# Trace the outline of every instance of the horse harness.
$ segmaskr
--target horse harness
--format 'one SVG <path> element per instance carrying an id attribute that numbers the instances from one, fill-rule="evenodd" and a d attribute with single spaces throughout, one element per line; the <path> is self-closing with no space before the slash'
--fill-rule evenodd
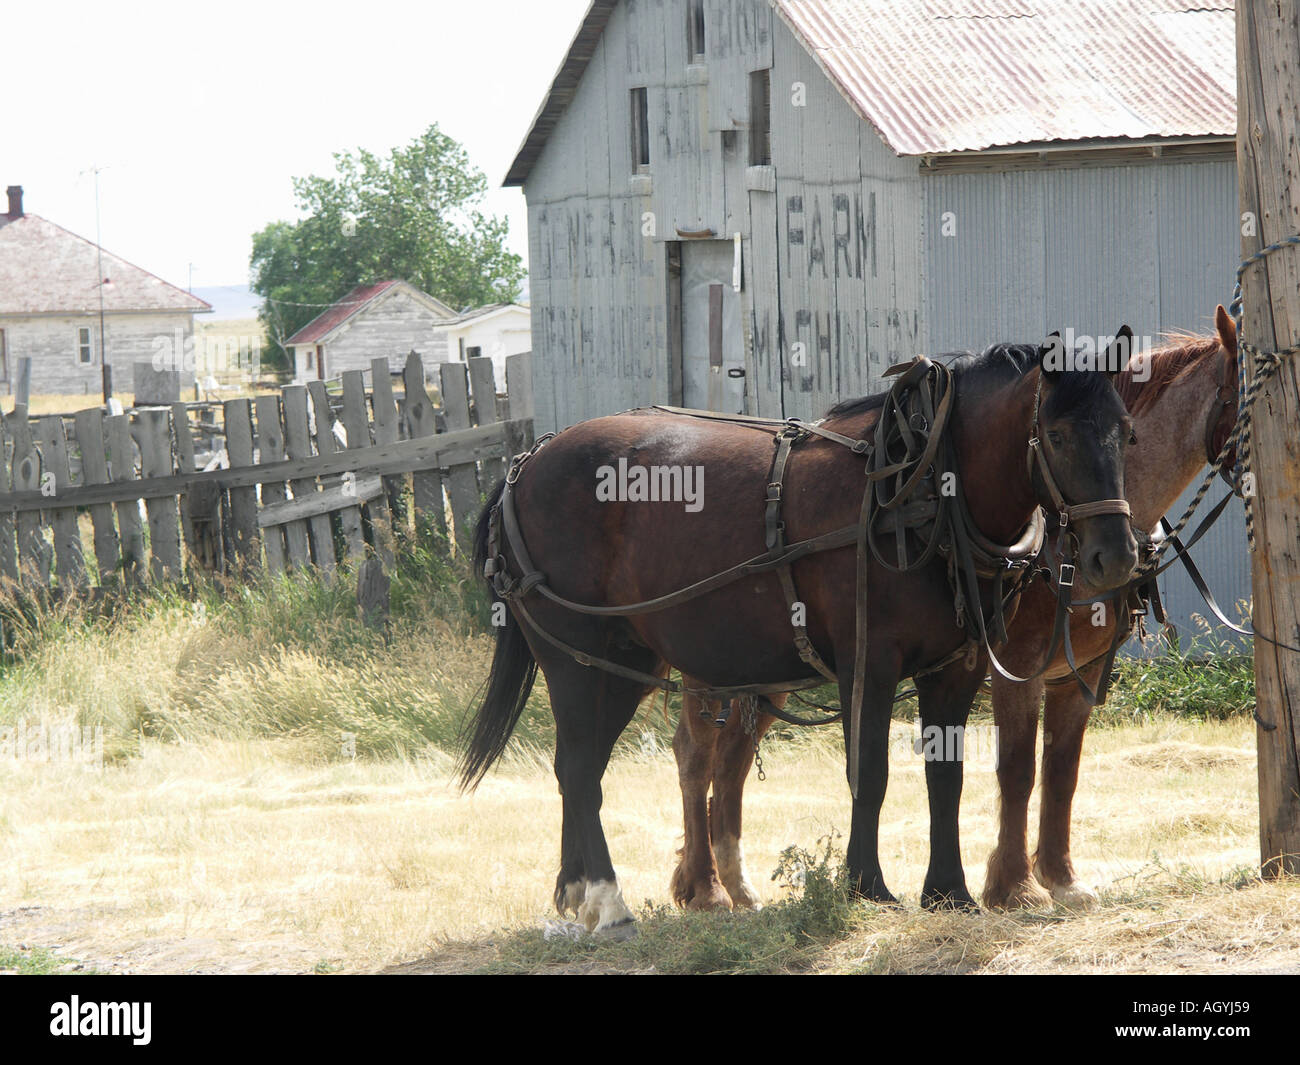
<path id="1" fill-rule="evenodd" d="M 776 420 L 660 406 L 651 409 L 670 414 L 728 422 L 774 433 L 774 452 L 766 485 L 764 519 L 765 553 L 663 596 L 633 604 L 595 606 L 566 599 L 551 589 L 528 555 L 515 511 L 513 490 L 528 460 L 555 434 L 542 436 L 529 451 L 513 458 L 499 500 L 490 513 L 484 575 L 499 598 L 510 601 L 519 617 L 544 641 L 581 663 L 668 693 L 687 693 L 703 701 L 722 700 L 725 708 L 714 724 L 725 725 L 735 700 L 744 700 L 750 721 L 757 707 L 791 724 L 821 724 L 838 718 L 839 713 L 813 721 L 780 710 L 767 697 L 839 681 L 813 644 L 802 620 L 792 566 L 811 554 L 857 545 L 856 623 L 849 763 L 850 784 L 857 795 L 857 744 L 866 673 L 868 595 L 867 580 L 871 560 L 900 574 L 918 568 L 938 555 L 946 560 L 957 625 L 969 633 L 967 640 L 949 655 L 913 674 L 915 679 L 938 672 L 961 659 L 973 670 L 982 646 L 997 672 L 1013 681 L 1026 681 L 1046 672 L 1062 639 L 1073 670 L 1067 620 L 1074 577 L 1069 523 L 1101 514 L 1131 514 L 1123 498 L 1069 505 L 1061 494 L 1038 436 L 1041 383 L 1040 376 L 1026 461 L 1032 485 L 1037 472 L 1061 524 L 1057 564 L 1058 605 L 1051 648 L 1040 670 L 1025 679 L 1008 672 L 995 657 L 991 643 L 1007 641 L 1007 621 L 1025 585 L 1037 574 L 1050 580 L 1051 571 L 1035 564 L 1047 535 L 1043 510 L 1037 506 L 1017 543 L 999 546 L 976 528 L 962 491 L 946 490 L 957 467 L 952 434 L 947 430 L 955 396 L 951 369 L 920 356 L 885 372 L 896 379 L 885 396 L 871 439 L 852 438 L 798 419 Z M 695 688 L 666 677 L 637 670 L 575 648 L 541 626 L 523 602 L 534 593 L 564 608 L 587 615 L 629 617 L 674 607 L 752 575 L 775 573 L 791 616 L 796 652 L 811 676 L 775 683 Z M 790 544 L 782 514 L 785 478 L 793 451 L 816 437 L 841 445 L 865 459 L 867 482 L 857 523 Z M 512 576 L 501 548 L 504 542 L 522 573 Z M 993 581 L 987 617 L 979 581 Z M 887 557 L 882 538 L 894 539 L 894 557 Z M 910 551 L 909 538 L 921 545 Z"/>

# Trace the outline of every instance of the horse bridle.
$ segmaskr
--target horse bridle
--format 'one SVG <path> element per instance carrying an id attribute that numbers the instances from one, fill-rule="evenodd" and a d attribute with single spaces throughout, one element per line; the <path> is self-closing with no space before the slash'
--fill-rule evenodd
<path id="1" fill-rule="evenodd" d="M 1060 527 L 1064 529 L 1074 522 L 1101 515 L 1116 514 L 1131 518 L 1131 508 L 1125 498 L 1111 498 L 1080 504 L 1070 504 L 1066 502 L 1053 475 L 1040 438 L 1040 415 L 1043 372 L 1041 368 L 1035 394 L 1033 417 L 1027 455 L 1027 466 L 1031 487 L 1034 483 L 1034 475 L 1036 467 L 1048 492 L 1052 507 L 1059 516 Z"/>
<path id="2" fill-rule="evenodd" d="M 1219 365 L 1216 375 L 1216 395 L 1207 419 L 1204 437 L 1205 454 L 1207 463 L 1214 465 L 1236 420 L 1234 411 L 1233 421 L 1220 431 L 1231 404 L 1239 397 L 1236 381 L 1229 382 L 1227 368 L 1230 360 L 1219 357 Z M 1221 476 L 1235 491 L 1234 472 L 1225 464 L 1218 469 Z"/>

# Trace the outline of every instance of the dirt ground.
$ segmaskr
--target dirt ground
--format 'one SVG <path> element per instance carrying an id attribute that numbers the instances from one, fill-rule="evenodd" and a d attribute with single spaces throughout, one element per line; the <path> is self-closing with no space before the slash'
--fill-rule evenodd
<path id="1" fill-rule="evenodd" d="M 29 960 L 58 971 L 114 973 L 469 973 L 491 966 L 512 930 L 541 928 L 549 919 L 559 828 L 558 799 L 545 752 L 521 752 L 469 798 L 450 785 L 450 760 L 319 765 L 297 761 L 278 746 L 246 745 L 192 747 L 160 745 L 125 763 L 90 774 L 76 768 L 0 765 L 0 970 L 37 971 Z M 925 868 L 927 814 L 922 766 L 896 759 L 882 826 L 882 863 L 903 907 L 871 916 L 865 927 L 812 957 L 811 972 L 1132 973 L 1300 973 L 1300 881 L 1262 883 L 1251 874 L 1258 857 L 1253 739 L 1248 721 L 1099 729 L 1090 734 L 1075 812 L 1075 862 L 1101 900 L 1085 912 L 930 914 L 915 902 Z M 768 876 L 785 846 L 812 847 L 829 832 L 847 827 L 841 753 L 831 745 L 773 745 L 764 755 L 769 780 L 747 791 L 746 846 L 751 876 L 770 905 L 782 896 Z M 664 905 L 681 829 L 672 754 L 651 744 L 616 760 L 607 776 L 605 823 L 628 903 Z M 971 768 L 963 804 L 963 848 L 969 885 L 977 895 L 996 830 L 996 780 L 989 768 Z M 629 951 L 626 965 L 615 954 L 535 971 L 653 973 L 655 967 Z"/>

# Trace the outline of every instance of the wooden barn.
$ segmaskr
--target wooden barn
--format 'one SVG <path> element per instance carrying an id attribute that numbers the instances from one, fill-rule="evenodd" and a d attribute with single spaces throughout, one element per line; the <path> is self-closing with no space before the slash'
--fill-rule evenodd
<path id="1" fill-rule="evenodd" d="M 536 413 L 539 432 L 636 405 L 669 403 L 770 416 L 818 417 L 836 400 L 876 389 L 883 369 L 916 353 L 978 348 L 998 340 L 1037 340 L 1055 328 L 1090 337 L 1109 336 L 1123 321 L 1154 343 L 1166 330 L 1210 331 L 1215 305 L 1230 300 L 1240 238 L 1236 188 L 1234 15 L 1231 0 L 594 0 L 507 175 L 506 185 L 523 187 L 528 205 Z M 1225 598 L 1248 594 L 1248 570 L 1238 523 L 1197 553 Z M 1185 625 L 1198 600 L 1174 578 L 1168 588 L 1174 617 Z"/>

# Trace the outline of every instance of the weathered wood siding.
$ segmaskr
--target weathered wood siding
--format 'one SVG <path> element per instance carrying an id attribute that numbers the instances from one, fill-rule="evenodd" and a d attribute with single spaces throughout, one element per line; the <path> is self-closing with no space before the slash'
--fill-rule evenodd
<path id="1" fill-rule="evenodd" d="M 370 370 L 374 358 L 382 357 L 388 360 L 391 372 L 400 372 L 412 350 L 420 355 L 425 366 L 430 367 L 449 359 L 447 337 L 436 328 L 446 320 L 427 305 L 400 288 L 396 288 L 362 309 L 342 326 L 323 346 L 326 378 L 335 378 L 350 370 Z M 295 358 L 295 380 L 308 381 L 317 377 L 316 369 L 306 370 L 306 346 L 297 350 Z"/>
<path id="2" fill-rule="evenodd" d="M 5 332 L 9 378 L 0 382 L 0 388 L 9 393 L 16 381 L 19 358 L 31 358 L 31 393 L 36 394 L 97 394 L 102 389 L 102 363 L 100 355 L 100 327 L 98 316 L 0 316 L 0 326 Z M 104 326 L 105 342 L 114 372 L 114 389 L 130 391 L 134 362 L 153 362 L 156 357 L 171 361 L 174 352 L 180 352 L 183 386 L 193 385 L 193 314 L 187 312 L 128 315 L 106 315 Z M 90 328 L 94 352 L 91 364 L 78 362 L 79 333 L 80 328 Z"/>
<path id="3" fill-rule="evenodd" d="M 544 430 L 649 402 L 680 402 L 680 383 L 669 360 L 677 322 L 671 311 L 667 242 L 708 230 L 719 240 L 742 234 L 747 410 L 758 414 L 815 416 L 837 399 L 868 390 L 886 365 L 924 349 L 920 311 L 921 203 L 916 161 L 896 158 L 843 100 L 764 0 L 706 0 L 707 55 L 703 63 L 689 63 L 684 7 L 673 0 L 627 0 L 614 12 L 569 106 L 527 179 L 537 416 Z M 772 166 L 750 168 L 749 118 L 750 72 L 771 69 Z M 648 175 L 633 172 L 631 89 L 644 86 L 648 92 L 652 157 Z"/>

